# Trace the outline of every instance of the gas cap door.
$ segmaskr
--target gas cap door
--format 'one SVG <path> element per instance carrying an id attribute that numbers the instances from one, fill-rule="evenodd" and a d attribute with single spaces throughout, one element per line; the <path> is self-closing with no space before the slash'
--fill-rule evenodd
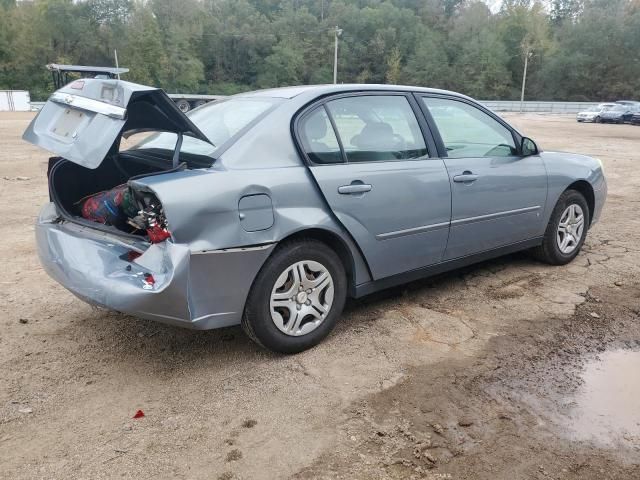
<path id="1" fill-rule="evenodd" d="M 238 205 L 240 222 L 245 231 L 250 232 L 265 230 L 271 228 L 274 223 L 274 216 L 271 198 L 265 194 L 244 195 L 240 200 Z"/>

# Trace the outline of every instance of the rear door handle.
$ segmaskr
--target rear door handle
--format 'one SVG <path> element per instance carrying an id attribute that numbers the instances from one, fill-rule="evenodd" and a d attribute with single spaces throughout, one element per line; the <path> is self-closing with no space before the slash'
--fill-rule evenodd
<path id="1" fill-rule="evenodd" d="M 340 186 L 338 188 L 338 193 L 347 195 L 348 194 L 357 194 L 364 193 L 368 192 L 372 190 L 372 185 L 368 184 L 360 183 L 354 183 L 353 184 Z"/>
<path id="2" fill-rule="evenodd" d="M 465 171 L 461 174 L 453 177 L 453 181 L 459 183 L 470 183 L 476 181 L 479 177 L 479 176 L 469 171 Z"/>

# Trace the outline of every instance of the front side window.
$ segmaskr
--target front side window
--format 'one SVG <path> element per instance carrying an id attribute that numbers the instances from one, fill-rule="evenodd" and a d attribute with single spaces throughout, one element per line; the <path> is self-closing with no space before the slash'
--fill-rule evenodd
<path id="1" fill-rule="evenodd" d="M 327 102 L 326 106 L 335 123 L 348 162 L 364 162 L 415 159 L 427 156 L 427 149 L 417 120 L 407 98 L 403 96 L 364 95 L 337 99 Z"/>
<path id="2" fill-rule="evenodd" d="M 304 150 L 311 161 L 317 164 L 330 164 L 343 162 L 342 154 L 335 134 L 330 121 L 323 106 L 320 106 L 310 113 L 304 116 L 299 124 L 300 139 Z"/>
<path id="3" fill-rule="evenodd" d="M 454 100 L 438 98 L 422 97 L 422 100 L 429 110 L 436 124 L 447 152 L 447 156 L 451 158 L 500 157 L 514 156 L 518 154 L 514 139 L 510 130 L 496 120 L 479 109 L 466 103 Z"/>

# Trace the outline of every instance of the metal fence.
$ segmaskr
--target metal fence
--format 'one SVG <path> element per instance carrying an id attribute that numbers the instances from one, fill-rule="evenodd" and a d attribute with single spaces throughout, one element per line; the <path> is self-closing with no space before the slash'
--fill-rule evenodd
<path id="1" fill-rule="evenodd" d="M 591 106 L 599 104 L 596 102 L 576 102 L 542 101 L 524 101 L 521 108 L 521 101 L 505 101 L 485 100 L 487 101 L 479 101 L 488 108 L 497 112 L 531 112 L 542 113 L 565 114 L 574 114 L 584 110 Z"/>

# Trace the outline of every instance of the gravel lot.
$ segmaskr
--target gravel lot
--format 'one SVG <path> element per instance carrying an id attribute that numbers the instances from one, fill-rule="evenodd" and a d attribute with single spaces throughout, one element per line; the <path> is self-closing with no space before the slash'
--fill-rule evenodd
<path id="1" fill-rule="evenodd" d="M 415 283 L 350 304 L 335 332 L 318 348 L 289 358 L 271 354 L 253 345 L 238 328 L 204 332 L 187 331 L 92 308 L 49 279 L 40 266 L 34 248 L 34 221 L 40 205 L 47 201 L 46 172 L 47 153 L 20 141 L 32 114 L 0 113 L 0 236 L 2 240 L 0 290 L 0 478 L 122 478 L 267 479 L 282 478 L 577 479 L 640 479 L 640 426 L 636 421 L 640 403 L 624 413 L 624 428 L 605 415 L 598 431 L 592 431 L 583 394 L 588 366 L 610 352 L 640 350 L 640 204 L 640 126 L 578 124 L 568 116 L 508 115 L 509 120 L 544 148 L 573 151 L 602 158 L 609 184 L 609 198 L 600 222 L 590 232 L 581 255 L 568 267 L 549 267 L 518 254 Z M 640 360 L 633 356 L 625 376 L 630 389 L 639 383 Z M 144 418 L 132 419 L 138 409 L 144 410 Z"/>

